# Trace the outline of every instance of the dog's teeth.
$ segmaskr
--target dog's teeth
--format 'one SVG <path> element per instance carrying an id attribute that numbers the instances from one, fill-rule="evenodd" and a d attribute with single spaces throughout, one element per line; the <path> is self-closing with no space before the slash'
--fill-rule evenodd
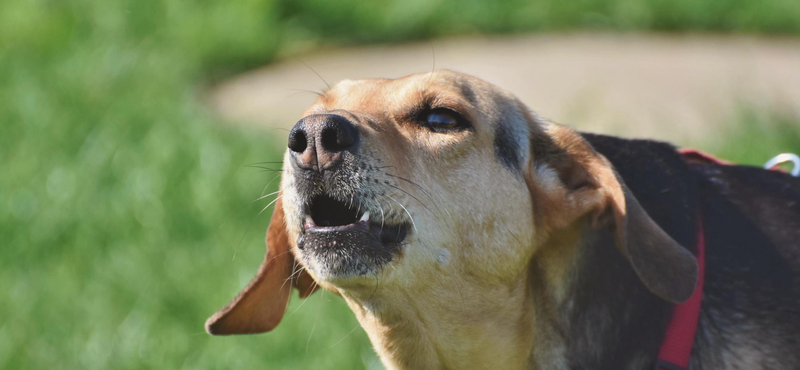
<path id="1" fill-rule="evenodd" d="M 359 221 L 362 222 L 367 222 L 369 221 L 369 217 L 370 215 L 368 211 L 361 216 L 361 217 Z"/>
<path id="2" fill-rule="evenodd" d="M 306 215 L 305 219 L 305 223 L 307 223 L 313 225 L 314 225 L 314 222 L 311 216 L 310 215 Z"/>

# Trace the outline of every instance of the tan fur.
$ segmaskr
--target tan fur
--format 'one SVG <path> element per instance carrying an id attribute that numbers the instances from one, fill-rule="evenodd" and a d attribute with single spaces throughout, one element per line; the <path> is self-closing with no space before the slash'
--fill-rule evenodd
<path id="1" fill-rule="evenodd" d="M 357 125 L 362 138 L 359 156 L 373 167 L 361 175 L 375 181 L 364 184 L 387 196 L 366 201 L 392 220 L 412 219 L 414 228 L 401 252 L 387 267 L 370 275 L 344 278 L 330 276 L 315 261 L 307 266 L 307 273 L 324 289 L 342 296 L 356 315 L 386 367 L 393 369 L 482 369 L 565 368 L 563 346 L 547 322 L 564 299 L 577 252 L 576 246 L 587 223 L 598 228 L 617 225 L 618 238 L 626 238 L 626 211 L 631 205 L 609 164 L 572 130 L 536 119 L 514 96 L 476 78 L 446 70 L 390 80 L 378 79 L 339 82 L 303 114 L 335 112 L 346 117 Z M 409 112 L 425 104 L 457 110 L 473 124 L 473 130 L 444 134 L 431 132 L 414 121 Z M 295 240 L 301 232 L 302 216 L 292 166 L 287 152 L 281 186 L 288 239 Z M 508 125 L 522 152 L 520 174 L 499 164 L 493 144 L 500 124 Z M 302 256 L 303 251 L 291 243 L 291 255 Z M 397 178 L 411 179 L 417 186 Z M 373 218 L 382 214 L 372 209 Z M 660 242 L 664 234 L 653 237 Z M 620 249 L 627 252 L 621 240 Z"/>

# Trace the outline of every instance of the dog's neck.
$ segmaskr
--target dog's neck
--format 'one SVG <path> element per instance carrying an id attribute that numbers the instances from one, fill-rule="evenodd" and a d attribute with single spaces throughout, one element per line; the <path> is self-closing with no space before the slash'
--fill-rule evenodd
<path id="1" fill-rule="evenodd" d="M 605 230 L 594 230 L 584 226 L 579 241 L 568 238 L 554 238 L 533 260 L 530 284 L 534 297 L 535 326 L 534 349 L 530 369 L 641 369 L 651 365 L 660 345 L 672 305 L 654 295 L 640 282 L 630 264 L 615 247 L 611 233 Z"/>
<path id="2" fill-rule="evenodd" d="M 528 360 L 532 346 L 532 315 L 530 290 L 523 276 L 514 286 L 482 287 L 479 295 L 475 289 L 467 291 L 466 285 L 452 286 L 445 284 L 433 284 L 424 291 L 403 291 L 394 290 L 389 294 L 381 294 L 380 290 L 365 296 L 343 292 L 343 296 L 372 341 L 373 345 L 388 369 L 479 369 L 490 368 L 501 362 L 505 368 L 524 368 Z"/>
<path id="3" fill-rule="evenodd" d="M 511 286 L 488 286 L 475 282 L 454 286 L 435 284 L 423 291 L 392 290 L 390 295 L 377 290 L 364 295 L 343 291 L 342 295 L 369 336 L 382 361 L 391 369 L 462 369 L 502 367 L 511 369 L 636 368 L 646 366 L 658 348 L 669 306 L 641 286 L 630 267 L 614 248 L 611 236 L 603 232 L 585 232 L 581 241 L 569 237 L 552 239 L 535 257 L 530 268 Z"/>

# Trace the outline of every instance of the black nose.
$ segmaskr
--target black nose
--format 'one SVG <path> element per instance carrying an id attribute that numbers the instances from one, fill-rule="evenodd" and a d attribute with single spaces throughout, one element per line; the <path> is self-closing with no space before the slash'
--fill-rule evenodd
<path id="1" fill-rule="evenodd" d="M 308 116 L 302 119 L 294 126 L 289 135 L 288 146 L 297 165 L 302 168 L 320 171 L 332 168 L 341 162 L 343 152 L 354 147 L 358 140 L 358 130 L 349 120 L 341 116 L 333 114 L 318 114 Z"/>

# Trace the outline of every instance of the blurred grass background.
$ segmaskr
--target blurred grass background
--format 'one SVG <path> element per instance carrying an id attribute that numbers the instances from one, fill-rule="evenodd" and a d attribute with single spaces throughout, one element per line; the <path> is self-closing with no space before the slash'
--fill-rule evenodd
<path id="1" fill-rule="evenodd" d="M 247 0 L 234 2 L 127 0 L 7 0 L 0 2 L 0 356 L 1 369 L 267 368 L 332 369 L 380 368 L 367 339 L 350 312 L 337 297 L 318 293 L 305 302 L 295 299 L 277 331 L 261 336 L 212 338 L 203 333 L 202 322 L 247 283 L 264 255 L 263 236 L 270 212 L 255 216 L 267 202 L 250 202 L 263 192 L 277 189 L 276 175 L 245 167 L 249 163 L 278 159 L 284 147 L 266 132 L 224 125 L 202 103 L 202 93 L 208 84 L 232 74 L 313 48 L 352 44 L 403 41 L 461 34 L 585 30 L 690 32 L 738 32 L 789 35 L 800 35 L 800 4 L 795 0 L 689 0 L 519 1 L 497 2 L 441 0 L 372 2 L 349 0 Z M 743 108 L 739 129 L 721 133 L 714 140 L 695 144 L 729 159 L 758 165 L 779 151 L 800 152 L 800 125 L 794 118 Z M 762 130 L 765 121 L 779 121 L 781 130 Z"/>

